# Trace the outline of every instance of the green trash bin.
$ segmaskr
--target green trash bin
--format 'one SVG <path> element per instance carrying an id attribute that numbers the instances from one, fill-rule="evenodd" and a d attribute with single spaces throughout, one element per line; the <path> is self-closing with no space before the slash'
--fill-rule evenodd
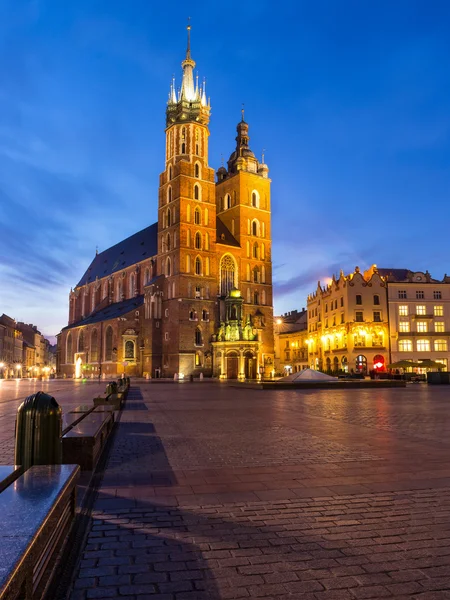
<path id="1" fill-rule="evenodd" d="M 33 465 L 61 464 L 62 460 L 62 410 L 55 398 L 43 392 L 39 392 L 27 397 L 18 409 L 16 420 L 15 464 L 20 465 L 26 470 Z"/>

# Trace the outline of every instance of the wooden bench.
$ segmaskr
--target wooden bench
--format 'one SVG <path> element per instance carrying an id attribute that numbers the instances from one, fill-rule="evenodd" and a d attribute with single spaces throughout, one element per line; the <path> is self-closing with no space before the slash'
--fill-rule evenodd
<path id="1" fill-rule="evenodd" d="M 14 484 L 7 487 L 0 493 L 0 512 L 2 526 L 0 530 L 0 600 L 38 600 L 43 598 L 55 569 L 57 558 L 72 524 L 75 515 L 76 497 L 76 483 L 80 470 L 78 465 L 66 465 L 34 466 L 17 478 Z"/>
<path id="2" fill-rule="evenodd" d="M 114 420 L 114 412 L 106 411 L 102 413 L 92 413 L 86 416 L 63 435 L 62 444 L 63 463 L 75 463 L 79 464 L 82 470 L 93 470 L 106 443 L 107 438 L 113 426 Z"/>

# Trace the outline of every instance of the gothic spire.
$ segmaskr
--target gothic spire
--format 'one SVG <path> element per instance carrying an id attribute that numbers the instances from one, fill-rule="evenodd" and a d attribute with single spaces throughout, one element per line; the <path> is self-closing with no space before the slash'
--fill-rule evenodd
<path id="1" fill-rule="evenodd" d="M 191 26 L 189 21 L 187 28 L 187 44 L 186 57 L 184 61 L 182 62 L 183 74 L 181 92 L 181 99 L 185 99 L 189 101 L 194 101 L 196 98 L 196 93 L 194 83 L 194 79 L 193 72 L 196 63 L 192 60 L 191 56 L 190 47 L 190 34 Z"/>

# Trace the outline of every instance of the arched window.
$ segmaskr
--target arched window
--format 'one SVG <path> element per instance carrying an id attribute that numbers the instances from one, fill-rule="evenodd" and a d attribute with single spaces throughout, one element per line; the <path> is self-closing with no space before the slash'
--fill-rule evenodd
<path id="1" fill-rule="evenodd" d="M 144 276 L 144 285 L 147 285 L 150 281 L 150 270 L 147 268 L 146 268 Z"/>
<path id="2" fill-rule="evenodd" d="M 92 332 L 91 336 L 90 353 L 91 361 L 93 362 L 97 362 L 98 360 L 98 333 L 96 329 Z"/>
<path id="3" fill-rule="evenodd" d="M 261 304 L 264 305 L 266 304 L 266 294 L 265 290 L 262 290 L 261 295 Z"/>
<path id="4" fill-rule="evenodd" d="M 73 358 L 72 335 L 70 331 L 67 336 L 66 345 L 66 364 L 72 364 L 73 362 Z"/>
<path id="5" fill-rule="evenodd" d="M 226 193 L 224 201 L 224 206 L 225 210 L 231 208 L 231 195 Z"/>
<path id="6" fill-rule="evenodd" d="M 172 200 L 172 189 L 170 185 L 167 190 L 167 203 L 170 203 Z"/>
<path id="7" fill-rule="evenodd" d="M 251 203 L 253 207 L 258 208 L 259 206 L 259 195 L 255 190 L 254 192 L 253 190 L 252 195 Z"/>
<path id="8" fill-rule="evenodd" d="M 191 267 L 191 258 L 189 254 L 187 255 L 186 256 L 186 272 L 189 273 L 190 273 Z"/>
<path id="9" fill-rule="evenodd" d="M 200 167 L 198 163 L 195 163 L 194 171 L 195 175 L 196 178 L 200 178 Z"/>
<path id="10" fill-rule="evenodd" d="M 108 326 L 105 333 L 105 361 L 111 361 L 112 359 L 113 347 L 113 331 L 111 326 Z"/>
<path id="11" fill-rule="evenodd" d="M 172 180 L 172 165 L 169 165 L 168 175 L 168 179 L 171 180 Z"/>
<path id="12" fill-rule="evenodd" d="M 253 282 L 255 283 L 259 283 L 259 270 L 256 266 L 253 270 Z"/>
<path id="13" fill-rule="evenodd" d="M 226 254 L 221 258 L 220 265 L 220 292 L 221 296 L 225 296 L 235 287 L 236 279 L 236 264 L 234 260 L 231 255 Z"/>
<path id="14" fill-rule="evenodd" d="M 202 346 L 203 344 L 202 333 L 199 327 L 197 327 L 195 331 L 195 345 L 198 346 Z"/>
<path id="15" fill-rule="evenodd" d="M 261 272 L 261 281 L 264 285 L 266 282 L 266 274 L 265 267 L 266 266 L 262 265 Z"/>
<path id="16" fill-rule="evenodd" d="M 166 221 L 167 227 L 170 227 L 172 223 L 171 212 L 171 211 L 169 208 L 167 211 Z"/>
<path id="17" fill-rule="evenodd" d="M 166 262 L 166 276 L 170 276 L 172 274 L 171 271 L 171 261 L 169 257 L 167 257 Z"/>
<path id="18" fill-rule="evenodd" d="M 106 280 L 103 285 L 102 299 L 106 298 L 108 293 L 108 283 Z"/>
<path id="19" fill-rule="evenodd" d="M 200 186 L 197 184 L 195 184 L 194 187 L 194 198 L 195 200 L 199 200 L 201 199 Z"/>
<path id="20" fill-rule="evenodd" d="M 181 154 L 185 154 L 186 152 L 186 130 L 184 126 L 181 131 Z"/>
<path id="21" fill-rule="evenodd" d="M 200 225 L 201 223 L 201 213 L 199 208 L 196 208 L 194 212 L 194 222 L 196 225 Z"/>
<path id="22" fill-rule="evenodd" d="M 195 235 L 195 248 L 197 249 L 201 249 L 202 247 L 202 240 L 201 235 L 198 231 Z"/>
<path id="23" fill-rule="evenodd" d="M 254 259 L 258 259 L 259 257 L 259 251 L 258 244 L 256 241 L 253 245 L 253 257 Z"/>
<path id="24" fill-rule="evenodd" d="M 251 225 L 252 229 L 252 235 L 254 236 L 258 236 L 259 234 L 259 223 L 256 219 L 254 220 L 253 220 Z"/>
<path id="25" fill-rule="evenodd" d="M 259 293 L 260 292 L 256 291 L 254 293 L 254 304 L 257 305 L 259 304 Z"/>
<path id="26" fill-rule="evenodd" d="M 166 243 L 166 247 L 167 251 L 170 251 L 171 249 L 171 238 L 170 233 L 167 234 Z"/>
<path id="27" fill-rule="evenodd" d="M 79 353 L 84 352 L 85 348 L 84 339 L 84 330 L 80 330 L 78 338 L 78 351 Z"/>
<path id="28" fill-rule="evenodd" d="M 135 275 L 133 274 L 130 275 L 129 284 L 129 296 L 131 299 L 134 295 L 135 291 Z"/>
<path id="29" fill-rule="evenodd" d="M 200 257 L 196 257 L 195 262 L 195 271 L 196 275 L 201 275 L 202 273 L 202 263 Z"/>
<path id="30" fill-rule="evenodd" d="M 195 151 L 196 155 L 199 155 L 199 133 L 197 129 L 195 132 Z"/>
<path id="31" fill-rule="evenodd" d="M 125 359 L 130 359 L 134 360 L 135 356 L 135 345 L 134 341 L 128 339 L 125 343 Z"/>

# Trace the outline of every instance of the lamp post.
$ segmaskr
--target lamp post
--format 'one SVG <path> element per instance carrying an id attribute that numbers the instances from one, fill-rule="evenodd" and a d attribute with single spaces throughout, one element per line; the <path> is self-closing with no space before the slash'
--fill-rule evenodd
<path id="1" fill-rule="evenodd" d="M 15 367 L 17 371 L 17 378 L 20 378 L 20 374 L 22 367 L 22 365 L 18 363 L 15 366 Z"/>
<path id="2" fill-rule="evenodd" d="M 5 364 L 2 362 L 0 362 L 0 379 L 3 379 L 4 377 L 4 370 Z"/>

